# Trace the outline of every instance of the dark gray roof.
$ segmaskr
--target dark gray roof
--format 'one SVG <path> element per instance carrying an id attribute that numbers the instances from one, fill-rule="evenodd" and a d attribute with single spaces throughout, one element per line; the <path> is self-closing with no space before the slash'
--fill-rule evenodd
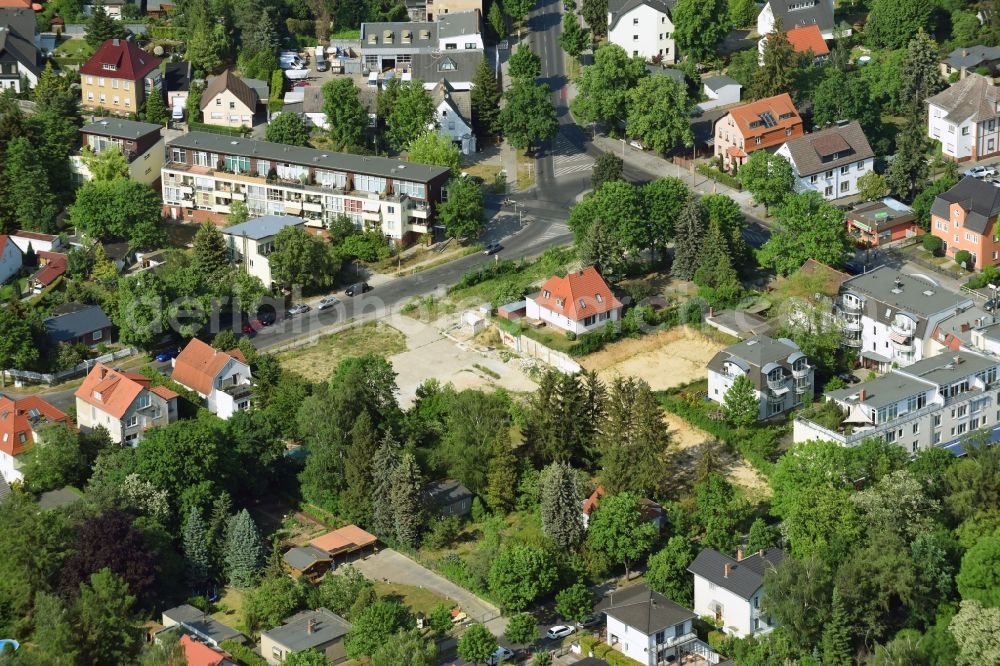
<path id="1" fill-rule="evenodd" d="M 453 85 L 457 82 L 471 82 L 474 78 L 475 72 L 483 58 L 483 51 L 478 50 L 444 51 L 437 53 L 418 53 L 413 55 L 411 65 L 412 79 L 432 83 L 444 79 Z"/>
<path id="2" fill-rule="evenodd" d="M 956 48 L 942 61 L 953 69 L 974 69 L 986 63 L 991 63 L 996 61 L 1000 61 L 1000 48 L 990 46 L 977 45 L 973 46 Z"/>
<path id="3" fill-rule="evenodd" d="M 825 0 L 770 0 L 768 3 L 776 22 L 780 17 L 785 32 L 799 26 L 818 25 L 821 31 L 831 31 L 834 26 L 833 3 Z M 810 2 L 814 4 L 802 7 Z M 791 10 L 790 7 L 798 7 Z"/>
<path id="4" fill-rule="evenodd" d="M 667 628 L 697 617 L 695 613 L 668 599 L 663 595 L 650 589 L 647 584 L 643 583 L 613 591 L 599 602 L 596 609 L 618 620 L 648 636 Z"/>
<path id="5" fill-rule="evenodd" d="M 438 35 L 439 39 L 466 35 L 475 35 L 480 33 L 480 29 L 479 12 L 475 10 L 470 11 L 452 12 L 442 15 L 438 19 Z"/>
<path id="6" fill-rule="evenodd" d="M 965 228 L 981 234 L 986 233 L 991 221 L 1000 211 L 1000 188 L 987 181 L 967 176 L 950 189 L 936 197 L 932 205 L 932 213 L 947 220 L 950 216 L 949 205 L 957 202 L 966 213 L 964 224 Z"/>
<path id="7" fill-rule="evenodd" d="M 729 591 L 743 599 L 750 599 L 762 585 L 765 572 L 778 566 L 785 556 L 783 551 L 776 548 L 765 550 L 763 555 L 756 553 L 739 561 L 713 549 L 703 549 L 688 568 L 688 571 L 705 579 L 712 583 Z M 725 571 L 726 563 L 732 566 L 727 578 Z"/>
<path id="8" fill-rule="evenodd" d="M 100 306 L 92 305 L 65 314 L 61 314 L 45 319 L 43 323 L 48 338 L 54 343 L 66 342 L 99 330 L 111 327 L 112 323 L 103 311 Z"/>
<path id="9" fill-rule="evenodd" d="M 44 492 L 39 496 L 38 503 L 40 509 L 45 510 L 56 509 L 73 504 L 82 500 L 82 494 L 80 491 L 66 487 L 58 489 Z"/>
<path id="10" fill-rule="evenodd" d="M 453 109 L 467 124 L 471 124 L 472 119 L 471 102 L 471 91 L 467 90 L 456 90 L 445 80 L 441 80 L 431 91 L 431 96 L 434 103 L 435 107 L 439 106 L 446 98 Z"/>
<path id="11" fill-rule="evenodd" d="M 646 64 L 645 68 L 648 74 L 652 76 L 660 75 L 669 77 L 682 84 L 686 84 L 686 74 L 680 69 L 652 64 Z"/>
<path id="12" fill-rule="evenodd" d="M 304 224 L 304 220 L 300 217 L 292 216 L 265 215 L 222 230 L 224 235 L 243 236 L 254 240 L 258 240 L 276 235 L 284 228 L 290 226 L 299 226 Z"/>
<path id="13" fill-rule="evenodd" d="M 887 197 L 881 201 L 867 202 L 856 206 L 848 213 L 848 217 L 855 221 L 859 221 L 874 231 L 879 232 L 904 224 L 910 223 L 915 219 L 911 209 L 895 199 Z"/>
<path id="14" fill-rule="evenodd" d="M 645 5 L 649 6 L 669 16 L 672 9 L 676 3 L 676 0 L 609 0 L 608 7 L 608 11 L 611 16 L 611 20 L 608 30 L 611 31 L 616 27 L 621 18 L 636 8 Z"/>
<path id="15" fill-rule="evenodd" d="M 791 140 L 786 143 L 799 176 L 807 176 L 816 174 L 875 156 L 858 121 L 852 121 L 842 125 L 833 126 Z"/>
<path id="16" fill-rule="evenodd" d="M 326 151 L 244 138 L 236 138 L 226 135 L 195 131 L 180 136 L 168 142 L 171 147 L 179 147 L 228 155 L 251 157 L 389 178 L 426 182 L 449 173 L 447 167 L 411 163 L 403 160 Z"/>
<path id="17" fill-rule="evenodd" d="M 448 479 L 442 481 L 434 482 L 427 484 L 424 489 L 424 492 L 430 500 L 442 505 L 448 505 L 461 500 L 472 497 L 472 493 L 463 485 L 457 480 Z"/>
<path id="18" fill-rule="evenodd" d="M 166 63 L 164 72 L 165 88 L 167 92 L 183 92 L 189 90 L 192 77 L 192 63 L 189 61 L 181 61 L 179 62 L 170 62 Z"/>
<path id="19" fill-rule="evenodd" d="M 927 103 L 943 109 L 946 113 L 946 119 L 954 123 L 970 119 L 976 122 L 995 118 L 997 105 L 1000 100 L 1000 95 L 998 87 L 994 85 L 992 79 L 975 73 L 969 73 L 965 78 L 957 82 L 938 94 L 928 98 Z"/>
<path id="20" fill-rule="evenodd" d="M 35 12 L 29 8 L 23 7 L 0 7 L 0 25 L 5 25 L 12 29 L 12 31 L 19 34 L 26 40 L 33 41 L 36 30 L 37 22 Z"/>
<path id="21" fill-rule="evenodd" d="M 5 25 L 0 25 L 0 53 L 7 52 L 12 56 L 22 65 L 37 76 L 42 72 L 39 63 L 39 53 L 33 42 L 34 37 L 32 33 L 31 39 L 13 30 Z"/>
<path id="22" fill-rule="evenodd" d="M 80 131 L 86 133 L 125 139 L 136 140 L 149 134 L 158 133 L 163 129 L 161 125 L 137 121 L 114 118 L 99 118 L 83 126 Z"/>
<path id="23" fill-rule="evenodd" d="M 828 391 L 824 396 L 839 402 L 857 401 L 871 408 L 876 409 L 897 403 L 919 393 L 925 393 L 931 388 L 926 382 L 892 371 L 883 376 L 843 389 Z M 866 393 L 863 402 L 855 399 L 862 390 Z"/>
<path id="24" fill-rule="evenodd" d="M 246 638 L 242 633 L 226 625 L 192 605 L 184 604 L 163 612 L 163 619 L 172 621 L 182 625 L 188 630 L 205 640 L 218 644 L 225 640 L 235 640 L 241 643 L 245 642 Z"/>
<path id="25" fill-rule="evenodd" d="M 334 613 L 324 608 L 301 612 L 287 619 L 283 625 L 267 631 L 262 632 L 262 636 L 266 635 L 276 643 L 292 652 L 296 652 L 327 645 L 341 638 L 350 630 L 352 625 L 347 621 Z M 311 634 L 309 630 L 310 620 L 315 622 Z"/>
<path id="26" fill-rule="evenodd" d="M 414 53 L 421 49 L 438 48 L 438 24 L 434 22 L 367 22 L 361 24 L 361 43 L 360 47 L 362 51 L 393 51 L 399 53 Z"/>
<path id="27" fill-rule="evenodd" d="M 703 85 L 713 91 L 717 91 L 726 86 L 734 85 L 742 87 L 740 83 L 731 77 L 723 75 L 719 75 L 706 78 L 702 81 Z"/>
<path id="28" fill-rule="evenodd" d="M 292 548 L 283 555 L 283 561 L 291 567 L 300 571 L 304 571 L 316 563 L 322 561 L 330 561 L 330 554 L 311 545 L 307 544 L 306 546 Z"/>
<path id="29" fill-rule="evenodd" d="M 730 346 L 719 352 L 709 361 L 708 368 L 723 374 L 725 363 L 731 362 L 740 367 L 749 366 L 748 375 L 754 385 L 760 387 L 763 381 L 762 375 L 766 375 L 773 366 L 783 367 L 786 376 L 791 373 L 791 358 L 801 353 L 795 343 L 785 338 L 774 339 L 764 335 L 759 335 Z"/>

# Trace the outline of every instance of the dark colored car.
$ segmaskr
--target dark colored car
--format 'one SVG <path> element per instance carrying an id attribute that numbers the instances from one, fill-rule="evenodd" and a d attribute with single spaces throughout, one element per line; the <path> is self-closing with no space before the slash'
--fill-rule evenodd
<path id="1" fill-rule="evenodd" d="M 345 291 L 345 294 L 350 297 L 362 294 L 371 290 L 372 289 L 369 284 L 365 282 L 361 282 L 350 285 Z"/>
<path id="2" fill-rule="evenodd" d="M 164 350 L 160 352 L 154 357 L 157 362 L 165 362 L 175 358 L 179 355 L 181 349 L 177 348 L 171 348 L 173 349 Z"/>
<path id="3" fill-rule="evenodd" d="M 495 243 L 490 243 L 485 246 L 483 252 L 484 255 L 492 255 L 502 250 L 503 246 L 497 242 L 493 242 Z"/>

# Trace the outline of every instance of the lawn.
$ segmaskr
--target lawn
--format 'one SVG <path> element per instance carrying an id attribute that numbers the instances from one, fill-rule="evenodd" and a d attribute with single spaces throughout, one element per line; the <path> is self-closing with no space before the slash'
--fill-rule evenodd
<path id="1" fill-rule="evenodd" d="M 83 38 L 73 38 L 59 44 L 54 51 L 54 57 L 60 64 L 81 64 L 87 60 L 94 52 L 94 48 L 89 45 Z"/>
<path id="2" fill-rule="evenodd" d="M 236 588 L 228 586 L 223 591 L 221 598 L 217 601 L 215 605 L 219 610 L 212 614 L 213 618 L 229 626 L 248 633 L 243 625 L 243 615 L 242 610 L 244 598 L 244 593 Z"/>
<path id="3" fill-rule="evenodd" d="M 15 282 L 11 282 L 0 286 L 0 300 L 5 302 L 14 299 L 19 299 L 21 295 L 26 291 L 28 279 L 27 277 L 20 277 Z"/>
<path id="4" fill-rule="evenodd" d="M 427 616 L 436 605 L 443 604 L 453 606 L 454 602 L 442 596 L 424 588 L 396 583 L 390 583 L 375 581 L 374 588 L 379 598 L 387 598 L 401 603 L 409 608 L 414 614 L 419 612 Z"/>
<path id="5" fill-rule="evenodd" d="M 480 303 L 492 300 L 499 287 L 512 280 L 520 288 L 526 291 L 533 285 L 538 284 L 555 274 L 564 275 L 570 267 L 576 265 L 576 254 L 571 250 L 556 248 L 548 250 L 536 261 L 519 263 L 513 270 L 468 286 L 449 290 L 449 299 L 456 303 L 469 302 Z"/>
<path id="6" fill-rule="evenodd" d="M 346 358 L 361 356 L 371 351 L 387 357 L 407 350 L 404 334 L 389 326 L 380 322 L 370 322 L 359 326 L 351 327 L 340 332 L 321 337 L 317 342 L 299 349 L 278 354 L 278 359 L 284 369 L 292 371 L 311 381 L 325 381 L 330 375 L 340 361 Z"/>
<path id="7" fill-rule="evenodd" d="M 524 335 L 548 347 L 553 350 L 560 352 L 567 353 L 576 345 L 575 341 L 569 339 L 562 331 L 544 326 L 537 329 L 526 325 L 522 330 Z"/>
<path id="8" fill-rule="evenodd" d="M 518 190 L 524 190 L 534 185 L 536 173 L 536 163 L 534 158 L 527 155 L 522 151 L 517 151 L 517 157 L 518 169 L 516 185 Z"/>
<path id="9" fill-rule="evenodd" d="M 360 29 L 354 29 L 347 28 L 331 33 L 329 37 L 331 40 L 356 40 L 360 39 Z"/>

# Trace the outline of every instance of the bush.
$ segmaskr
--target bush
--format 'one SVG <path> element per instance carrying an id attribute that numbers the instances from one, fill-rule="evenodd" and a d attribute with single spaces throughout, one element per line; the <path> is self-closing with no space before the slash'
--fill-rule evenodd
<path id="1" fill-rule="evenodd" d="M 513 274 L 519 271 L 522 266 L 517 262 L 510 260 L 505 260 L 497 262 L 491 263 L 482 268 L 471 270 L 465 273 L 457 283 L 448 289 L 448 293 L 474 286 L 483 282 L 505 275 Z"/>
<path id="2" fill-rule="evenodd" d="M 922 236 L 922 245 L 925 250 L 935 255 L 940 252 L 943 242 L 940 238 L 932 234 L 928 233 Z"/>
<path id="3" fill-rule="evenodd" d="M 964 264 L 966 268 L 971 269 L 973 268 L 972 263 L 972 256 L 970 252 L 965 250 L 961 250 L 955 253 L 955 262 L 960 266 Z"/>
<path id="4" fill-rule="evenodd" d="M 571 341 L 575 341 L 577 339 L 577 335 L 575 332 L 571 331 L 567 331 L 566 334 L 566 338 Z"/>
<path id="5" fill-rule="evenodd" d="M 742 191 L 742 185 L 737 178 L 707 164 L 700 164 L 695 168 L 698 172 L 707 177 L 738 191 Z"/>
<path id="6" fill-rule="evenodd" d="M 267 666 L 266 660 L 256 654 L 248 647 L 232 640 L 225 640 L 220 643 L 220 647 L 227 652 L 242 666 Z"/>
<path id="7" fill-rule="evenodd" d="M 451 516 L 446 518 L 442 518 L 432 521 L 430 529 L 425 535 L 423 541 L 424 548 L 435 549 L 446 547 L 455 541 L 461 529 L 461 525 L 457 516 Z"/>

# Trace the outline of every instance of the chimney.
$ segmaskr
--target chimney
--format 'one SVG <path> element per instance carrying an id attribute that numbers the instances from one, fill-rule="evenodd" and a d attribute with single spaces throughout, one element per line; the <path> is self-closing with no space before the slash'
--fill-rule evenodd
<path id="1" fill-rule="evenodd" d="M 744 558 L 744 552 L 743 548 L 739 548 L 736 554 L 736 558 L 738 562 L 743 560 Z"/>
<path id="2" fill-rule="evenodd" d="M 100 369 L 100 378 L 102 379 L 106 377 L 107 373 L 107 368 L 103 366 Z"/>
<path id="3" fill-rule="evenodd" d="M 968 56 L 968 52 L 967 49 L 963 49 L 962 52 L 962 57 L 966 57 Z"/>
<path id="4" fill-rule="evenodd" d="M 308 620 L 307 627 L 307 633 L 311 635 L 315 632 L 314 631 L 316 624 L 316 620 L 312 618 Z"/>
<path id="5" fill-rule="evenodd" d="M 764 549 L 760 549 L 757 554 L 762 558 L 764 557 L 765 551 Z"/>
<path id="6" fill-rule="evenodd" d="M 954 355 L 953 360 L 956 365 L 961 364 L 963 360 L 959 355 Z"/>
<path id="7" fill-rule="evenodd" d="M 726 563 L 724 567 L 724 578 L 728 578 L 732 570 L 732 566 L 730 563 Z"/>
<path id="8" fill-rule="evenodd" d="M 119 38 L 115 38 L 111 41 L 113 42 L 113 46 L 117 47 L 120 46 L 120 40 Z"/>
<path id="9" fill-rule="evenodd" d="M 865 400 L 866 396 L 866 390 L 862 388 L 859 392 L 858 395 L 858 400 L 859 402 L 863 402 Z"/>

